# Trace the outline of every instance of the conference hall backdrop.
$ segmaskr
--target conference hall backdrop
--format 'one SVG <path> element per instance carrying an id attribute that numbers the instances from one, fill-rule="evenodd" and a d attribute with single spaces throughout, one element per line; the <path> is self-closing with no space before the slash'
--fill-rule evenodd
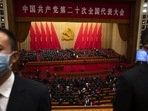
<path id="1" fill-rule="evenodd" d="M 84 23 L 80 22 L 32 22 L 30 28 L 30 32 L 29 30 L 28 36 L 24 42 L 20 43 L 20 50 L 23 49 L 27 50 L 50 49 L 61 49 L 72 48 L 76 49 L 93 48 L 99 48 L 97 49 L 104 48 L 111 48 L 115 50 L 118 53 L 122 55 L 126 55 L 127 42 L 121 39 L 119 32 L 117 23 L 107 23 L 83 22 Z"/>

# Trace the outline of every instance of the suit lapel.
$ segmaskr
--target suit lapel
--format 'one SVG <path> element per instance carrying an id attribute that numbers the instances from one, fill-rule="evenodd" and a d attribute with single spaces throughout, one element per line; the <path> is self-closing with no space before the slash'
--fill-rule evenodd
<path id="1" fill-rule="evenodd" d="M 8 102 L 7 109 L 6 111 L 20 111 L 22 106 L 23 106 L 23 102 L 25 97 L 25 88 L 24 88 L 22 83 L 21 85 L 21 79 L 20 81 L 19 77 L 15 76 L 15 78 L 14 85 L 13 85 L 9 100 Z"/>

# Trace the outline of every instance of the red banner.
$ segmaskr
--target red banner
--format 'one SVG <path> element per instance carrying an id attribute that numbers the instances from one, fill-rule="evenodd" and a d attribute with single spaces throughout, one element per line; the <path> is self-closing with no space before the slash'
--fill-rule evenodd
<path id="1" fill-rule="evenodd" d="M 102 3 L 91 3 L 73 2 L 52 2 L 48 0 L 15 0 L 15 7 L 16 17 L 51 17 L 74 18 L 90 18 L 109 19 L 129 19 L 130 13 L 130 4 L 126 3 L 106 3 L 108 2 Z"/>

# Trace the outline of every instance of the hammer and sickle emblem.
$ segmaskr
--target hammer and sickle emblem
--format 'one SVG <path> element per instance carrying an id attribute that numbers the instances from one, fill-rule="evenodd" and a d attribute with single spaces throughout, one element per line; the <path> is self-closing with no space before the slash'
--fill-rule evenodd
<path id="1" fill-rule="evenodd" d="M 69 28 L 68 28 L 62 33 L 62 37 L 61 40 L 63 41 L 66 40 L 64 41 L 69 41 L 74 39 L 74 32 Z"/>

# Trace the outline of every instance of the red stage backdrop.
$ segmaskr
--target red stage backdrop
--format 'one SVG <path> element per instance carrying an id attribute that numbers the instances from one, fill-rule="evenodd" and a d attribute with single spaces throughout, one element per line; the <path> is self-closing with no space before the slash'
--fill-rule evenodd
<path id="1" fill-rule="evenodd" d="M 102 45 L 101 41 L 102 37 L 102 25 L 101 23 L 99 27 L 98 25 L 97 22 L 95 26 L 93 30 L 92 28 L 92 24 L 91 23 L 89 29 L 88 26 L 88 22 L 85 27 L 83 26 L 83 22 L 80 27 L 79 32 L 77 36 L 76 43 L 75 41 L 74 49 L 84 49 L 86 48 L 91 49 L 95 48 L 100 49 L 102 48 L 101 43 Z M 83 27 L 84 28 L 84 32 L 83 29 Z"/>
<path id="2" fill-rule="evenodd" d="M 30 30 L 30 49 L 31 51 L 41 49 L 61 49 L 61 47 L 58 39 L 57 36 L 55 29 L 52 23 L 52 22 L 49 24 L 46 23 L 45 27 L 46 25 L 45 30 L 42 22 L 39 22 L 38 25 L 35 21 L 34 25 L 34 29 L 32 24 L 31 23 Z"/>
<path id="3" fill-rule="evenodd" d="M 129 19 L 130 15 L 130 4 L 128 3 L 106 3 L 108 2 L 103 3 L 99 3 L 95 4 L 95 3 L 69 2 L 55 2 L 47 0 L 14 0 L 15 2 L 15 7 L 16 17 L 52 17 L 76 18 L 90 18 L 109 19 L 121 19 L 126 20 L 124 19 Z"/>

